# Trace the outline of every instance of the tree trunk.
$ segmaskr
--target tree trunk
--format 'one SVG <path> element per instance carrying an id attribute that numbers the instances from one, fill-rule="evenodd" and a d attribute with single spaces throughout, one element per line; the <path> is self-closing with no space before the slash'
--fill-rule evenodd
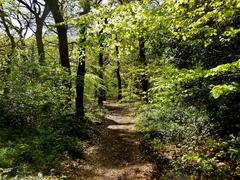
<path id="1" fill-rule="evenodd" d="M 59 0 L 45 0 L 45 1 L 49 7 L 49 8 L 52 13 L 54 20 L 57 25 L 57 31 L 58 35 L 59 47 L 60 61 L 62 66 L 70 73 L 70 68 L 69 53 L 68 46 L 67 31 L 67 27 L 64 23 L 64 19 L 59 6 L 58 1 Z"/>
<path id="2" fill-rule="evenodd" d="M 145 42 L 144 38 L 142 36 L 139 40 L 139 48 L 140 62 L 144 69 L 144 72 L 142 73 L 140 81 L 141 81 L 141 88 L 144 94 L 143 95 L 143 100 L 145 100 L 148 104 L 148 94 L 149 82 L 146 74 L 145 69 L 147 65 L 146 55 Z"/>
<path id="3" fill-rule="evenodd" d="M 10 40 L 11 44 L 11 50 L 7 56 L 8 57 L 7 62 L 6 71 L 5 69 L 6 76 L 9 76 L 11 74 L 11 70 L 10 66 L 12 62 L 11 62 L 13 58 L 15 51 L 16 47 L 16 43 L 13 35 L 11 34 L 10 29 L 6 22 L 5 15 L 6 14 L 1 14 L 0 18 L 1 18 L 3 25 L 5 29 L 7 35 Z M 7 87 L 8 85 L 7 86 L 7 81 L 5 81 L 5 83 L 6 87 L 4 87 L 3 92 L 4 94 L 8 94 L 10 91 L 9 87 Z"/>
<path id="4" fill-rule="evenodd" d="M 104 87 L 103 89 L 104 84 L 103 69 L 103 65 L 104 57 L 102 51 L 103 45 L 104 44 L 100 43 L 100 49 L 98 61 L 99 66 L 100 70 L 99 70 L 98 74 L 100 81 L 100 85 L 98 91 L 98 105 L 103 106 L 103 101 L 106 100 L 106 93 Z"/>
<path id="5" fill-rule="evenodd" d="M 122 98 L 122 84 L 120 72 L 120 63 L 121 62 L 117 61 L 117 69 L 116 73 L 117 73 L 118 87 L 118 100 L 119 102 Z"/>
<path id="6" fill-rule="evenodd" d="M 42 64 L 44 63 L 45 59 L 45 54 L 43 40 L 42 33 L 44 22 L 50 11 L 49 7 L 51 7 L 57 2 L 51 2 L 54 4 L 50 4 L 50 0 L 49 2 L 46 0 L 45 2 L 45 4 L 43 12 L 41 8 L 39 7 L 43 6 L 39 4 L 42 4 L 36 0 L 31 2 L 32 1 L 17 0 L 19 2 L 27 9 L 29 10 L 31 14 L 35 16 L 36 26 L 36 30 L 35 35 L 37 46 L 38 51 L 38 55 L 39 63 Z M 36 8 L 37 5 L 39 8 L 40 9 Z M 40 17 L 40 15 L 42 11 L 42 15 Z"/>
<path id="7" fill-rule="evenodd" d="M 66 68 L 66 70 L 70 72 L 70 66 L 68 50 L 68 46 L 67 33 L 67 29 L 65 25 L 62 25 L 57 27 L 58 36 L 59 44 L 59 49 L 61 65 L 65 68 Z"/>
<path id="8" fill-rule="evenodd" d="M 36 37 L 36 42 L 37 46 L 38 54 L 39 63 L 42 64 L 44 63 L 45 59 L 45 53 L 43 39 L 42 32 L 43 26 L 43 22 L 39 19 L 37 20 L 36 21 L 37 27 L 35 35 Z"/>
<path id="9" fill-rule="evenodd" d="M 122 83 L 120 71 L 120 63 L 121 62 L 117 61 L 117 67 L 116 71 L 118 84 L 118 100 L 119 102 L 122 98 Z M 119 47 L 117 46 L 115 46 L 116 56 L 118 59 L 119 51 Z"/>
<path id="10" fill-rule="evenodd" d="M 84 26 L 80 32 L 83 36 L 84 35 L 83 39 L 80 40 L 80 46 L 82 46 L 82 48 L 80 48 L 78 67 L 77 71 L 76 88 L 76 100 L 75 104 L 76 108 L 76 117 L 80 118 L 84 118 L 85 115 L 84 110 L 84 88 L 85 70 L 85 49 L 86 51 L 85 47 L 84 42 L 85 44 L 86 39 L 85 35 L 86 29 Z"/>
<path id="11" fill-rule="evenodd" d="M 78 42 L 80 43 L 79 45 L 83 48 L 80 48 L 79 60 L 77 72 L 76 87 L 76 106 L 76 117 L 80 119 L 84 120 L 85 113 L 84 110 L 84 89 L 85 71 L 85 58 L 86 60 L 85 53 L 86 49 L 85 45 L 86 39 L 86 26 L 82 25 L 84 26 L 79 30 L 80 35 L 83 35 L 83 38 Z M 84 11 L 81 15 L 87 14 L 90 10 L 90 1 L 87 1 L 86 7 L 83 7 Z"/>
<path id="12" fill-rule="evenodd" d="M 76 87 L 76 116 L 79 118 L 83 118 L 85 116 L 84 109 L 84 86 L 85 70 L 85 57 L 84 55 L 80 57 L 79 60 L 77 72 Z M 86 50 L 82 49 L 81 52 L 83 52 Z"/>
<path id="13" fill-rule="evenodd" d="M 70 64 L 69 55 L 68 43 L 67 32 L 67 27 L 64 23 L 64 19 L 58 3 L 58 0 L 45 0 L 46 4 L 48 5 L 49 9 L 52 13 L 54 20 L 57 26 L 57 32 L 59 44 L 59 48 L 60 62 L 63 68 L 70 74 L 71 74 Z M 66 104 L 68 104 L 71 100 L 71 81 L 66 80 L 62 83 L 68 88 L 69 99 L 68 97 Z"/>

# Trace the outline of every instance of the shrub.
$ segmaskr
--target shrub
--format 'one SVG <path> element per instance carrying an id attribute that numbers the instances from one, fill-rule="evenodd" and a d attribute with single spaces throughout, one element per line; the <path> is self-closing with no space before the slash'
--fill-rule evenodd
<path id="1" fill-rule="evenodd" d="M 138 122 L 137 127 L 146 137 L 150 139 L 159 138 L 161 142 L 168 143 L 175 143 L 192 142 L 196 141 L 198 136 L 207 136 L 209 132 L 209 128 L 208 117 L 204 111 L 199 110 L 192 106 L 187 107 L 181 106 L 170 107 L 165 109 L 152 109 L 152 105 L 150 111 L 146 110 L 142 111 L 138 118 Z"/>

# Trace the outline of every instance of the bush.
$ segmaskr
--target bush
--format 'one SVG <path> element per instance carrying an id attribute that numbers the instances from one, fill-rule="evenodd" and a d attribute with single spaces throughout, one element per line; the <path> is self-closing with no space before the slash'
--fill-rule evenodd
<path id="1" fill-rule="evenodd" d="M 13 122 L 12 119 L 18 119 L 21 114 L 17 114 L 16 111 L 12 112 L 7 109 L 3 109 L 7 106 L 3 103 L 6 106 L 1 106 L 1 112 L 4 116 L 0 117 L 1 123 L 0 135 L 1 139 L 0 146 L 0 168 L 4 168 L 5 175 L 9 176 L 13 176 L 17 174 L 22 174 L 27 175 L 32 173 L 30 172 L 47 172 L 51 169 L 57 167 L 60 161 L 60 157 L 66 152 L 67 152 L 69 156 L 76 158 L 83 158 L 81 140 L 85 139 L 89 137 L 90 129 L 87 123 L 83 123 L 78 119 L 74 118 L 74 116 L 65 116 L 59 117 L 55 116 L 56 120 L 51 120 L 51 122 L 47 128 L 42 127 L 30 126 L 24 123 L 26 116 L 22 116 L 20 124 L 12 123 L 7 122 Z"/>
<path id="2" fill-rule="evenodd" d="M 159 138 L 163 143 L 173 143 L 178 144 L 176 143 L 192 142 L 196 141 L 198 136 L 207 136 L 209 132 L 209 128 L 208 117 L 204 111 L 199 110 L 192 106 L 187 107 L 181 106 L 170 107 L 165 109 L 159 109 L 155 107 L 153 110 L 153 106 L 150 106 L 150 111 L 141 109 L 142 113 L 139 114 L 137 128 L 144 134 L 146 138 L 151 139 Z"/>
<path id="3" fill-rule="evenodd" d="M 231 135 L 222 139 L 216 139 L 216 136 L 211 137 L 211 134 L 215 124 L 211 124 L 206 111 L 198 109 L 193 106 L 186 107 L 182 105 L 167 108 L 159 105 L 155 105 L 151 105 L 143 106 L 139 109 L 140 111 L 138 118 L 137 126 L 139 130 L 143 135 L 143 139 L 151 153 L 159 168 L 155 175 L 160 178 L 167 176 L 173 170 L 177 173 L 187 174 L 189 178 L 191 176 L 197 178 L 201 177 L 208 178 L 212 178 L 227 179 L 240 177 L 240 163 L 239 165 L 240 158 L 240 135 Z"/>
<path id="4" fill-rule="evenodd" d="M 11 170 L 9 175 L 16 175 L 18 170 L 18 174 L 31 174 L 31 172 L 48 172 L 50 169 L 55 168 L 59 165 L 59 159 L 66 151 L 71 157 L 78 158 L 82 158 L 83 156 L 81 143 L 80 143 L 79 139 L 65 135 L 58 134 L 58 132 L 54 132 L 50 133 L 44 132 L 46 133 L 35 134 L 35 136 L 30 135 L 21 139 L 17 139 L 13 142 L 8 144 L 8 146 L 5 145 L 4 147 L 0 148 L 0 168 L 9 168 L 15 171 L 14 174 Z M 19 134 L 15 134 L 16 136 Z"/>

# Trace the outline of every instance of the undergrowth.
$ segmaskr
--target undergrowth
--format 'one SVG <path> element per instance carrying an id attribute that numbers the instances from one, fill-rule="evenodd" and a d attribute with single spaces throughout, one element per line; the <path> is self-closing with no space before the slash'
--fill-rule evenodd
<path id="1" fill-rule="evenodd" d="M 143 144 L 145 144 L 145 149 L 157 165 L 155 176 L 158 178 L 169 179 L 178 177 L 179 178 L 191 178 L 196 179 L 200 178 L 223 179 L 237 179 L 240 175 L 240 134 L 230 135 L 223 138 L 219 138 L 211 135 L 211 129 L 213 126 L 210 122 L 206 112 L 203 110 L 190 106 L 186 107 L 182 105 L 165 108 L 157 104 L 142 106 L 139 110 L 138 121 L 137 126 L 142 135 Z"/>
<path id="2" fill-rule="evenodd" d="M 34 121 L 34 123 L 29 123 L 33 121 L 26 121 L 27 120 L 34 119 L 35 115 L 30 114 L 20 113 L 19 108 L 14 111 L 10 111 L 7 107 L 11 107 L 10 104 L 6 104 L 6 102 L 10 103 L 10 101 L 4 100 L 0 109 L 0 123 L 1 121 L 0 130 L 0 175 L 1 179 L 9 179 L 15 177 L 25 177 L 40 173 L 47 175 L 52 174 L 50 173 L 56 174 L 60 173 L 59 168 L 61 162 L 65 156 L 67 156 L 78 159 L 84 158 L 83 153 L 83 146 L 82 142 L 89 138 L 91 131 L 90 125 L 87 120 L 83 120 L 75 118 L 74 115 L 70 115 L 48 114 L 46 112 L 45 120 L 42 116 L 41 123 Z M 34 109 L 31 109 L 34 113 Z M 49 121 L 50 117 L 52 121 Z"/>

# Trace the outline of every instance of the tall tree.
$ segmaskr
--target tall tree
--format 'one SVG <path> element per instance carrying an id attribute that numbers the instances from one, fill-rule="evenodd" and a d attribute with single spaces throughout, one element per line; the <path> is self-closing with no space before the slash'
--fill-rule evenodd
<path id="1" fill-rule="evenodd" d="M 103 75 L 103 68 L 104 60 L 104 56 L 102 50 L 103 52 L 103 44 L 104 43 L 100 42 L 100 47 L 98 61 L 99 66 L 99 70 L 98 74 L 100 81 L 100 85 L 98 91 L 98 105 L 102 106 L 103 104 L 103 102 L 105 98 L 105 91 L 103 87 L 104 78 Z"/>
<path id="2" fill-rule="evenodd" d="M 67 30 L 67 26 L 64 22 L 64 18 L 59 4 L 58 0 L 45 0 L 45 1 L 49 8 L 53 16 L 55 22 L 57 26 L 57 32 L 59 44 L 59 48 L 60 60 L 61 64 L 69 73 L 71 72 L 70 67 L 69 52 L 68 45 Z"/>
<path id="3" fill-rule="evenodd" d="M 19 2 L 33 14 L 35 18 L 36 26 L 35 34 L 37 46 L 38 53 L 40 65 L 41 64 L 45 61 L 45 53 L 43 39 L 43 30 L 44 22 L 48 15 L 50 11 L 50 10 L 46 4 L 43 4 L 36 0 L 27 1 L 21 0 L 16 0 Z M 43 10 L 41 9 L 44 8 Z"/>
<path id="4" fill-rule="evenodd" d="M 84 89 L 85 71 L 85 62 L 86 58 L 85 54 L 86 48 L 86 35 L 87 27 L 86 23 L 82 23 L 82 21 L 79 26 L 80 26 L 78 32 L 80 37 L 79 42 L 79 56 L 77 72 L 76 85 L 76 98 L 75 102 L 76 110 L 76 116 L 81 119 L 84 118 L 85 114 L 84 109 Z M 90 2 L 88 1 L 84 1 L 83 5 L 82 3 L 83 11 L 78 15 L 84 15 L 90 12 Z"/>
<path id="5" fill-rule="evenodd" d="M 117 66 L 116 71 L 118 86 L 118 101 L 122 99 L 122 81 L 120 71 L 120 62 L 121 61 L 117 60 Z M 118 60 L 119 52 L 119 48 L 116 44 L 115 49 L 116 57 Z"/>
<path id="6" fill-rule="evenodd" d="M 87 26 L 86 22 L 80 22 L 78 27 L 79 31 L 78 32 L 80 37 L 81 37 L 79 41 L 79 56 L 77 72 L 76 85 L 76 101 L 75 99 L 76 107 L 76 116 L 81 119 L 84 118 L 85 115 L 84 110 L 84 96 L 85 70 L 85 62 L 86 58 L 85 54 L 86 48 L 86 42 L 87 38 L 86 36 L 87 30 Z M 83 1 L 81 1 L 80 4 L 82 7 L 83 11 L 79 13 L 79 16 L 82 16 L 90 12 L 91 6 L 91 2 L 87 0 Z M 100 4 L 102 1 L 102 0 L 97 1 L 97 0 L 92 2 L 92 5 Z"/>
<path id="7" fill-rule="evenodd" d="M 100 85 L 98 91 L 98 104 L 101 106 L 103 106 L 103 101 L 106 100 L 106 92 L 104 88 L 104 71 L 103 73 L 104 69 L 104 53 L 103 55 L 104 47 L 103 43 L 104 39 L 104 35 L 103 30 L 102 28 L 99 33 L 99 44 L 100 46 L 99 51 L 98 62 L 99 66 L 99 70 L 98 74 L 100 81 Z M 104 19 L 104 24 L 107 24 L 107 18 Z"/>
<path id="8" fill-rule="evenodd" d="M 85 51 L 86 49 L 84 44 L 86 40 L 86 28 L 84 25 L 79 31 L 83 38 L 82 37 L 79 41 L 79 55 L 77 71 L 76 84 L 76 98 L 75 102 L 76 110 L 76 115 L 78 118 L 82 118 L 85 116 L 84 107 L 84 89 L 85 71 L 85 58 L 86 60 Z"/>
<path id="9" fill-rule="evenodd" d="M 139 57 L 140 55 L 139 59 L 144 72 L 142 74 L 140 78 L 141 83 L 141 87 L 144 94 L 143 93 L 143 98 L 148 104 L 148 94 L 149 82 L 146 74 L 145 69 L 147 65 L 146 53 L 145 44 L 145 39 L 142 37 L 140 37 L 139 40 Z"/>
<path id="10" fill-rule="evenodd" d="M 11 34 L 10 29 L 10 28 L 5 17 L 6 15 L 3 11 L 2 6 L 0 6 L 0 23 L 2 23 L 2 24 L 5 29 L 5 31 L 11 43 L 11 49 L 7 56 L 7 60 L 6 73 L 7 77 L 11 72 L 11 70 L 10 66 L 12 59 L 13 58 L 16 47 L 16 43 L 13 35 Z M 4 87 L 4 94 L 8 94 L 10 90 L 8 87 Z M 6 81 L 5 83 L 7 83 Z"/>

